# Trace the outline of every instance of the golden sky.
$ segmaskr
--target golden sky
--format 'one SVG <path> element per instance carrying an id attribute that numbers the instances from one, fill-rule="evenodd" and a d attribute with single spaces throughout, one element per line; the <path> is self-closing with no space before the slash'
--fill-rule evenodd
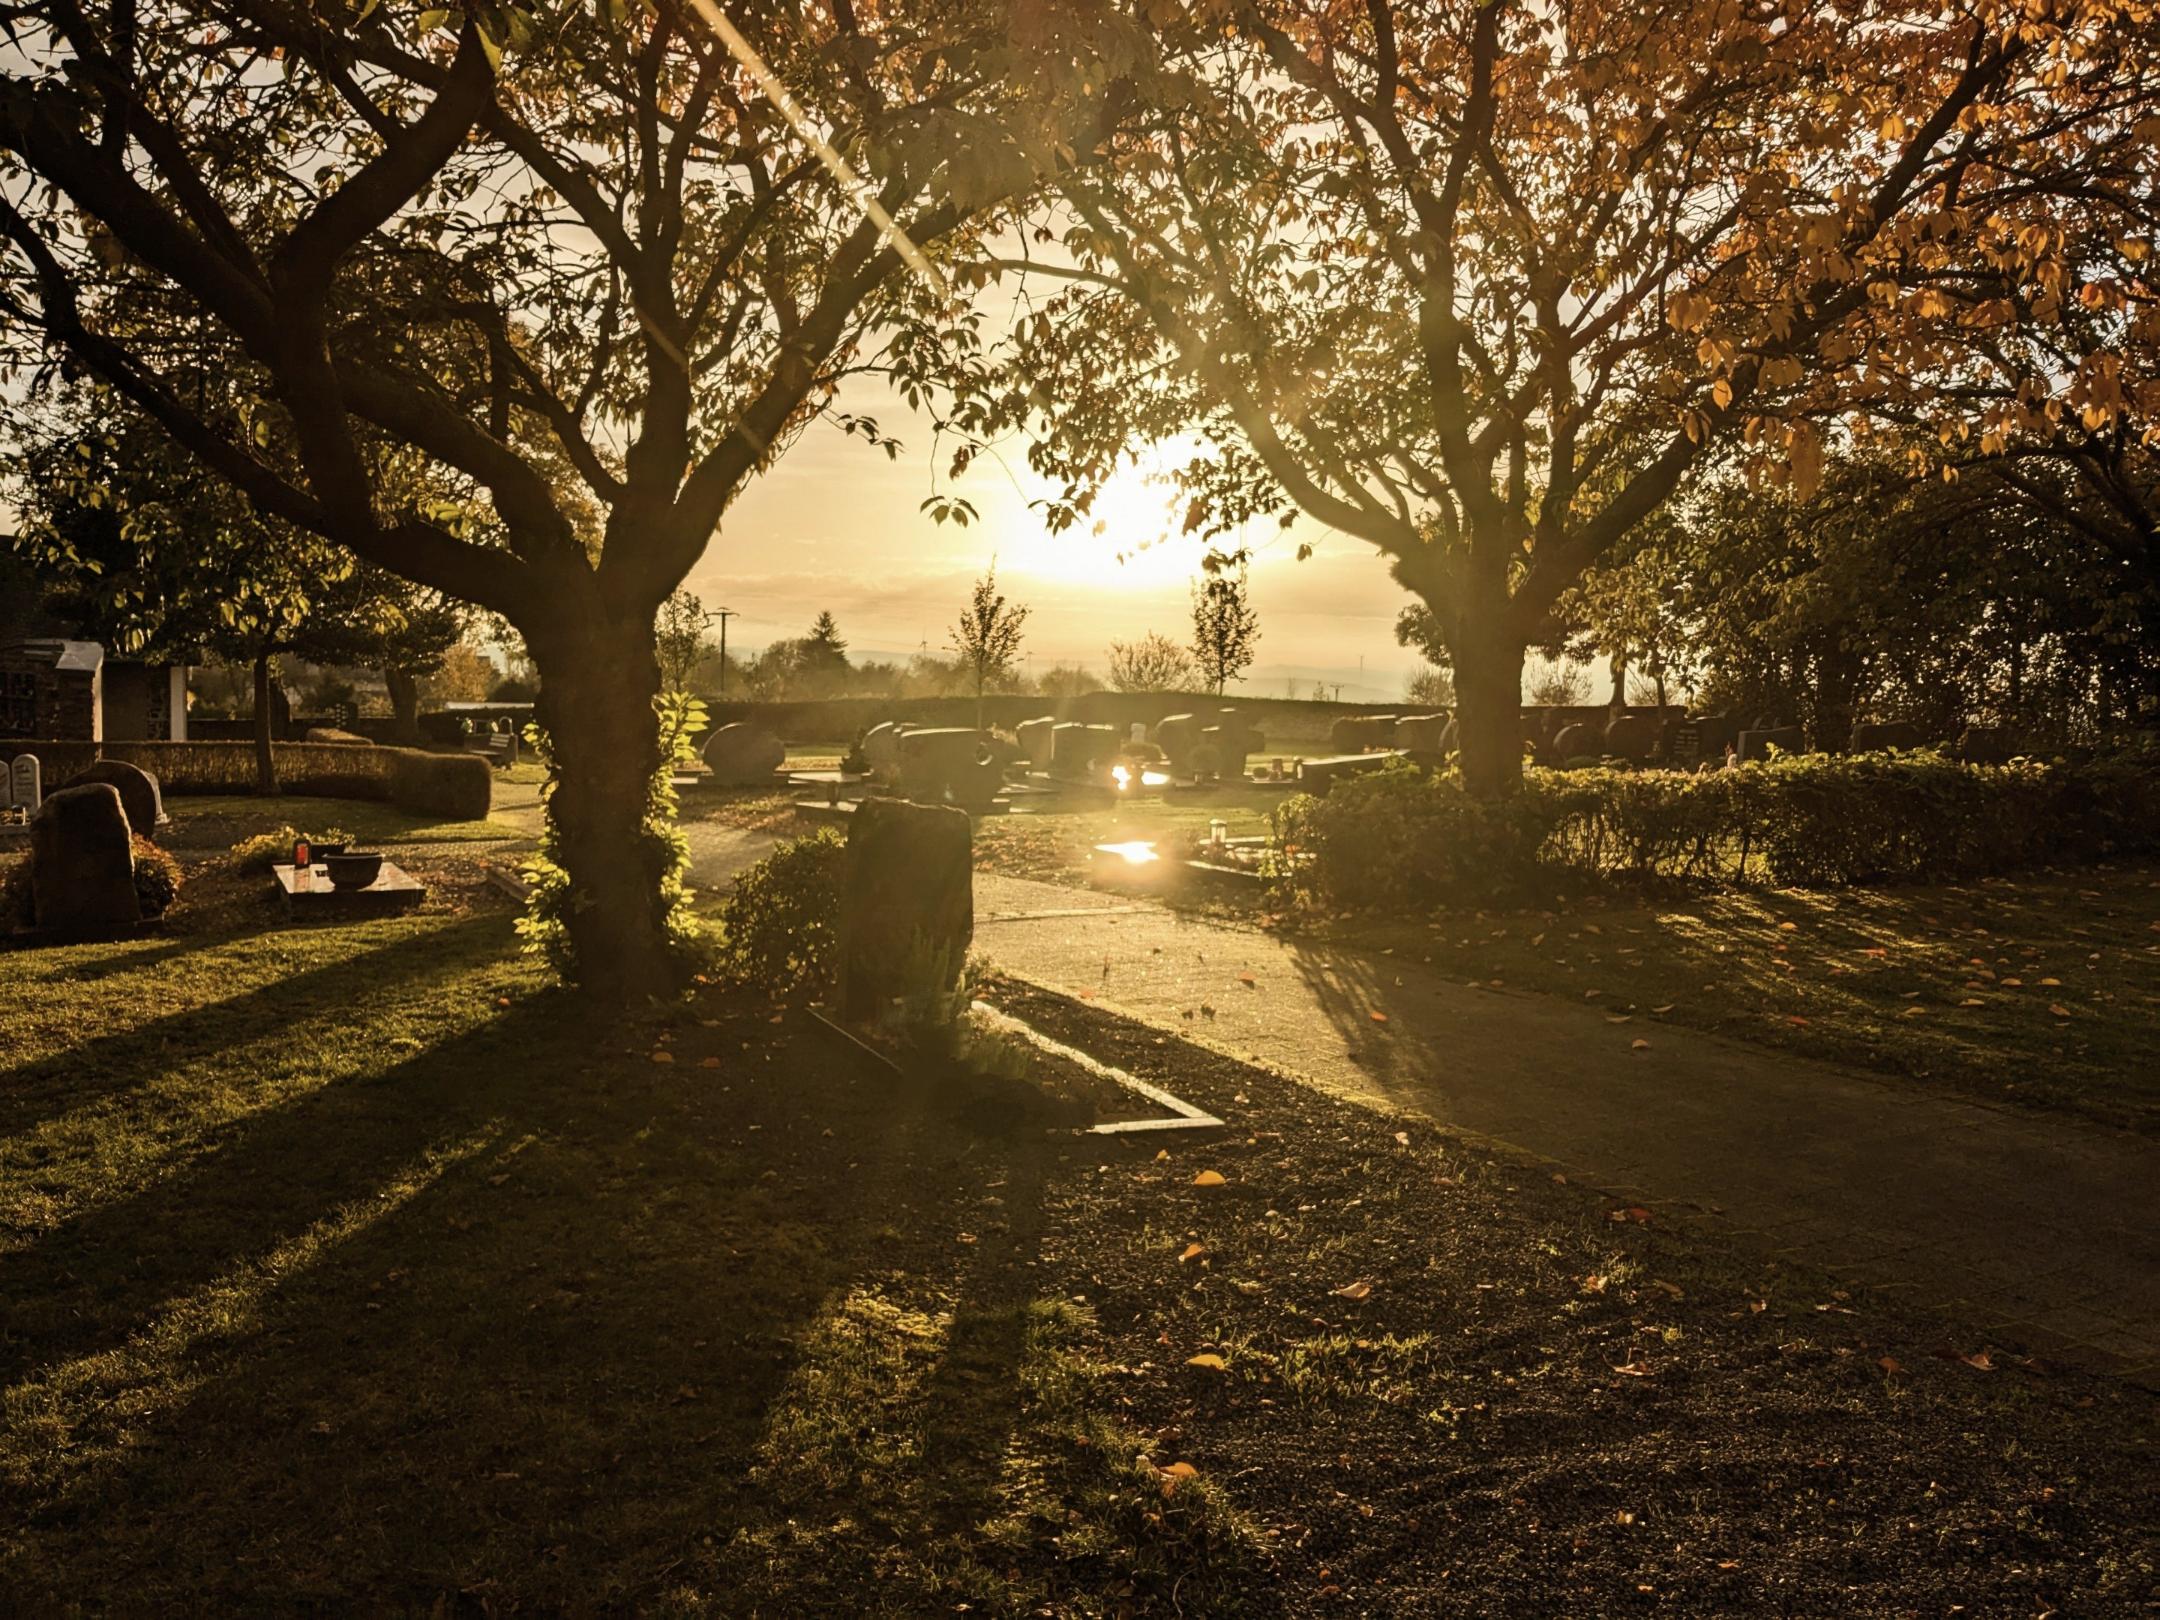
<path id="1" fill-rule="evenodd" d="M 928 644 L 940 652 L 973 579 L 995 556 L 1002 586 L 1032 608 L 1026 650 L 1034 670 L 1076 661 L 1102 674 L 1107 643 L 1155 630 L 1181 643 L 1190 636 L 1188 582 L 1197 572 L 1203 545 L 1176 534 L 1176 498 L 1137 469 L 1119 477 L 1095 509 L 1105 531 L 1048 534 L 1028 498 L 1043 493 L 1017 441 L 978 462 L 952 490 L 975 503 L 982 520 L 965 528 L 936 524 L 918 508 L 934 487 L 929 424 L 896 401 L 846 404 L 872 414 L 905 445 L 897 461 L 822 422 L 809 431 L 738 502 L 687 583 L 708 606 L 734 608 L 729 650 L 803 633 L 819 610 L 830 609 L 859 656 L 895 656 Z M 1391 626 L 1408 598 L 1373 547 L 1302 519 L 1287 533 L 1271 523 L 1254 525 L 1253 599 L 1261 621 L 1258 659 L 1243 688 L 1256 695 L 1280 695 L 1294 678 L 1302 696 L 1317 677 L 1344 683 L 1344 697 L 1397 698 L 1419 659 L 1395 643 Z M 1299 540 L 1314 542 L 1316 555 L 1301 563 L 1294 557 Z"/>

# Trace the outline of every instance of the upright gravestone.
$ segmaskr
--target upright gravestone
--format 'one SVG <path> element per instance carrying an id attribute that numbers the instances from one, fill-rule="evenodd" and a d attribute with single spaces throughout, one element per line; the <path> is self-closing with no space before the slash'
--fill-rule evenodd
<path id="1" fill-rule="evenodd" d="M 898 740 L 898 786 L 903 796 L 920 804 L 938 804 L 949 802 L 977 814 L 990 808 L 1002 783 L 1003 773 L 998 753 L 981 733 L 964 728 L 928 728 L 908 732 Z"/>
<path id="2" fill-rule="evenodd" d="M 1205 760 L 1201 759 L 1202 725 L 1199 717 L 1190 713 L 1168 715 L 1157 722 L 1151 738 L 1164 756 L 1170 774 L 1175 778 L 1190 779 L 1209 774 L 1216 762 L 1211 750 Z"/>
<path id="3" fill-rule="evenodd" d="M 1604 730 L 1604 752 L 1638 765 L 1647 763 L 1656 753 L 1663 736 L 1663 721 L 1644 715 L 1623 713 L 1612 717 Z"/>
<path id="4" fill-rule="evenodd" d="M 785 760 L 785 746 L 777 737 L 757 726 L 739 722 L 720 726 L 708 739 L 700 753 L 718 786 L 749 786 L 770 784 Z"/>
<path id="5" fill-rule="evenodd" d="M 1234 708 L 1220 709 L 1216 723 L 1202 727 L 1203 742 L 1214 746 L 1214 770 L 1220 777 L 1231 780 L 1242 780 L 1245 774 L 1247 757 L 1264 747 L 1264 738 L 1260 732 L 1246 723 Z"/>
<path id="6" fill-rule="evenodd" d="M 87 933 L 132 925 L 141 919 L 134 879 L 134 856 L 127 813 L 118 788 L 107 782 L 95 782 L 61 789 L 46 797 L 32 825 L 31 878 L 33 915 L 37 928 L 62 933 Z"/>
<path id="7" fill-rule="evenodd" d="M 1925 737 L 1920 726 L 1910 721 L 1894 720 L 1890 721 L 1868 721 L 1855 724 L 1850 740 L 1850 750 L 1856 753 L 1913 749 L 1923 746 Z"/>
<path id="8" fill-rule="evenodd" d="M 885 1015 L 898 1000 L 950 988 L 964 967 L 973 927 L 971 821 L 963 810 L 886 798 L 866 799 L 850 822 L 839 928 L 839 1004 L 843 1019 L 866 1023 Z"/>
<path id="9" fill-rule="evenodd" d="M 868 774 L 881 781 L 889 782 L 897 779 L 900 763 L 900 739 L 909 729 L 906 722 L 885 722 L 871 728 L 862 738 L 861 753 Z"/>
<path id="10" fill-rule="evenodd" d="M 1450 716 L 1442 714 L 1404 715 L 1396 721 L 1394 736 L 1395 746 L 1419 760 L 1438 760 L 1447 752 L 1445 741 Z"/>
<path id="11" fill-rule="evenodd" d="M 1553 738 L 1551 748 L 1554 763 L 1564 767 L 1577 760 L 1598 757 L 1602 755 L 1602 739 L 1592 727 L 1579 721 L 1562 727 Z"/>
<path id="12" fill-rule="evenodd" d="M 120 795 L 130 827 L 136 836 L 154 840 L 162 814 L 161 792 L 154 774 L 123 761 L 106 759 L 96 761 L 67 781 L 64 788 L 103 783 L 113 786 Z"/>
<path id="13" fill-rule="evenodd" d="M 1042 716 L 1019 723 L 1016 732 L 1020 753 L 1034 770 L 1047 770 L 1051 762 L 1052 733 L 1057 723 L 1053 716 Z"/>
<path id="14" fill-rule="evenodd" d="M 26 817 L 35 815 L 41 803 L 41 766 L 36 756 L 26 753 L 16 757 L 4 773 L 0 773 L 0 804 L 22 811 Z"/>
<path id="15" fill-rule="evenodd" d="M 1059 722 L 1052 730 L 1051 773 L 1066 780 L 1087 780 L 1101 772 L 1118 752 L 1118 735 L 1114 726 Z"/>
<path id="16" fill-rule="evenodd" d="M 1738 741 L 1738 756 L 1743 762 L 1769 759 L 1773 750 L 1781 754 L 1793 755 L 1805 752 L 1805 738 L 1801 728 L 1792 726 L 1776 726 L 1750 729 L 1741 732 Z"/>

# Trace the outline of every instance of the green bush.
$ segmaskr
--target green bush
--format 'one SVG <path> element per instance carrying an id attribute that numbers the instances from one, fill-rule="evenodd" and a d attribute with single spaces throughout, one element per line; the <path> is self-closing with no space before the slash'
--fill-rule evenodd
<path id="1" fill-rule="evenodd" d="M 318 833 L 302 832 L 289 824 L 248 837 L 231 846 L 232 868 L 242 875 L 268 873 L 274 865 L 291 859 L 294 845 L 303 838 L 313 846 L 352 843 L 352 836 L 343 829 L 332 827 Z"/>
<path id="2" fill-rule="evenodd" d="M 380 751 L 389 754 L 389 797 L 397 806 L 410 812 L 432 814 L 453 821 L 485 820 L 491 808 L 493 783 L 490 764 L 478 755 L 429 753 L 421 750 L 397 749 Z"/>
<path id="3" fill-rule="evenodd" d="M 149 840 L 138 835 L 132 838 L 134 858 L 134 884 L 141 912 L 146 917 L 161 916 L 177 898 L 184 881 L 180 866 L 173 856 Z"/>
<path id="4" fill-rule="evenodd" d="M 1966 879 L 2054 862 L 2074 863 L 2160 852 L 2160 757 L 2128 753 L 2084 761 L 2019 760 L 2000 766 L 1962 764 L 1928 751 L 1887 754 L 1785 757 L 1695 776 L 1663 771 L 1527 771 L 1521 793 L 1497 806 L 1469 799 L 1456 777 L 1404 763 L 1340 784 L 1326 798 L 1293 797 L 1277 811 L 1278 881 L 1301 897 L 1354 908 L 1412 909 L 1522 895 L 1566 878 L 1678 878 L 1815 887 Z"/>
<path id="5" fill-rule="evenodd" d="M 837 965 L 838 923 L 845 867 L 845 840 L 833 829 L 823 828 L 782 846 L 737 876 L 735 890 L 723 908 L 718 968 L 725 979 L 778 996 L 801 992 L 820 996 L 830 987 Z"/>

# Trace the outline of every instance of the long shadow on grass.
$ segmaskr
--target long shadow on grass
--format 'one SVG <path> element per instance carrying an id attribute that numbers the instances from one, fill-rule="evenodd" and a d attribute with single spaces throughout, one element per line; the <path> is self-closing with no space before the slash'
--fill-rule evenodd
<path id="1" fill-rule="evenodd" d="M 0 1138 L 30 1130 L 51 1116 L 127 1090 L 196 1056 L 226 1051 L 405 984 L 424 971 L 450 979 L 503 952 L 504 924 L 499 916 L 479 916 L 440 927 L 424 927 L 359 953 L 341 954 L 319 967 L 281 974 L 273 961 L 263 963 L 264 982 L 221 1000 L 203 1002 L 110 1035 L 92 1035 L 64 1049 L 0 1071 Z M 148 962 L 130 959 L 123 967 L 138 968 L 220 942 L 198 938 L 158 947 Z M 64 984 L 81 975 L 60 970 L 57 981 Z"/>
<path id="2" fill-rule="evenodd" d="M 935 1273 L 953 1263 L 951 1203 L 1002 1164 L 911 1099 L 866 1082 L 821 1051 L 777 1047 L 761 1015 L 700 1032 L 724 1067 L 704 1071 L 689 1039 L 673 1065 L 652 1065 L 562 999 L 542 996 L 397 1068 L 383 1083 L 329 1087 L 257 1121 L 215 1161 L 81 1223 L 8 1284 L 41 1307 L 7 1358 L 60 1386 L 73 1447 L 14 1504 L 30 1548 L 15 1589 L 154 1607 L 495 1607 L 540 1612 L 636 1610 L 703 1587 L 756 1485 L 750 1470 L 805 1326 L 865 1276 Z M 166 1305 L 340 1205 L 366 1201 L 432 1145 L 463 1133 L 490 1144 L 274 1283 L 247 1320 L 213 1322 L 173 1349 L 151 1383 L 93 1360 Z M 1002 1328 L 986 1327 L 975 1376 L 940 1376 L 971 1405 L 1017 1399 Z M 994 1416 L 971 1411 L 967 1437 L 944 1452 L 970 1501 L 986 1487 L 1000 1442 Z M 1035 1202 L 1016 1173 L 1008 1198 L 1017 1243 Z"/>

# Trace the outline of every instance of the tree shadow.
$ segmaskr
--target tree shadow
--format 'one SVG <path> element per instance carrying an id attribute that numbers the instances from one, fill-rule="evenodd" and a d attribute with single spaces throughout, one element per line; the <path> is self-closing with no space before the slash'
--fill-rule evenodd
<path id="1" fill-rule="evenodd" d="M 772 1046 L 762 1013 L 687 1034 L 672 1065 L 623 1056 L 626 1033 L 582 1023 L 566 999 L 539 996 L 365 1084 L 331 1085 L 246 1121 L 215 1155 L 68 1226 L 10 1272 L 6 1350 L 17 1436 L 67 1435 L 33 1462 L 0 1455 L 0 1487 L 35 1554 L 0 1572 L 23 1595 L 192 1607 L 642 1609 L 702 1585 L 756 1487 L 751 1468 L 806 1326 L 865 1277 L 912 1275 L 951 1263 L 952 1210 L 991 1176 L 1008 1175 L 1012 1255 L 1032 1249 L 1039 1181 L 1006 1170 L 1003 1147 L 981 1153 L 909 1091 L 878 1084 L 818 1048 Z M 941 1385 L 970 1417 L 940 1454 L 964 1483 L 957 1515 L 988 1493 L 1000 1444 L 993 1406 L 1018 1400 L 1012 1336 L 1000 1321 L 1020 1266 L 963 1316 Z"/>
<path id="2" fill-rule="evenodd" d="M 89 1034 L 63 1051 L 0 1069 L 0 1139 L 30 1131 L 49 1117 L 131 1089 L 146 1075 L 169 1070 L 194 1054 L 227 1050 L 281 1031 L 310 1009 L 352 1003 L 403 986 L 422 973 L 456 974 L 501 955 L 504 927 L 500 917 L 478 916 L 442 926 L 419 929 L 367 950 L 340 955 L 318 967 L 272 976 L 260 985 L 217 1001 L 203 1002 L 111 1034 Z M 117 962 L 100 960 L 92 973 L 54 970 L 65 983 L 81 977 L 102 978 L 176 957 L 204 946 L 199 939 L 168 941 Z"/>

